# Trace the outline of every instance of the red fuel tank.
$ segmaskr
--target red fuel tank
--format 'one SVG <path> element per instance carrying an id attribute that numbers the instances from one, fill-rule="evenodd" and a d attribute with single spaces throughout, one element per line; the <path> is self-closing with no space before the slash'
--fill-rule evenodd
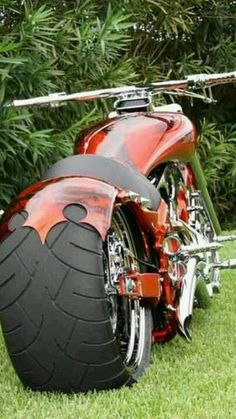
<path id="1" fill-rule="evenodd" d="M 196 145 L 196 132 L 194 126 L 187 117 L 182 114 L 162 112 L 153 112 L 151 113 L 135 113 L 125 115 L 104 121 L 94 126 L 88 132 L 83 132 L 76 141 L 75 148 L 75 154 L 96 154 L 112 158 L 133 166 L 142 173 L 147 175 L 158 165 L 163 162 L 178 160 L 182 162 L 189 161 L 195 151 Z"/>

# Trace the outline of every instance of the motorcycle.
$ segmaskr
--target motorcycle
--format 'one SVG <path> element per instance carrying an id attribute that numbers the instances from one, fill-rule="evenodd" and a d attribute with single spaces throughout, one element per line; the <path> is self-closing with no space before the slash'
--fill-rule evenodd
<path id="1" fill-rule="evenodd" d="M 220 236 L 221 229 L 207 189 L 202 169 L 196 152 L 197 140 L 196 130 L 179 105 L 174 103 L 156 107 L 151 103 L 154 95 L 186 95 L 212 102 L 211 86 L 236 82 L 236 72 L 219 74 L 190 76 L 183 80 L 156 82 L 147 87 L 128 86 L 70 94 L 60 93 L 43 97 L 12 101 L 8 106 L 20 107 L 38 105 L 58 106 L 70 101 L 81 102 L 101 98 L 115 98 L 114 110 L 105 121 L 100 122 L 82 134 L 75 142 L 75 155 L 64 158 L 52 166 L 40 181 L 24 190 L 4 213 L 0 226 L 0 316 L 7 349 L 16 372 L 24 385 L 35 390 L 71 392 L 110 389 L 132 384 L 140 377 L 149 364 L 152 344 L 168 342 L 178 333 L 187 341 L 191 341 L 190 326 L 194 306 L 207 307 L 214 293 L 220 291 L 220 269 L 236 267 L 236 259 L 220 262 L 218 251 L 223 241 L 236 240 L 236 236 Z M 197 93 L 202 89 L 204 94 Z"/>

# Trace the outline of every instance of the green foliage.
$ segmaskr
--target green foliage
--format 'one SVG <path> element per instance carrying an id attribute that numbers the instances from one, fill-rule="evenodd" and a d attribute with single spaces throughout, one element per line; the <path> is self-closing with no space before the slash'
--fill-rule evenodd
<path id="1" fill-rule="evenodd" d="M 108 5 L 100 17 L 100 7 L 90 0 L 65 2 L 53 1 L 49 2 L 5 0 L 2 4 L 0 12 L 1 25 L 0 62 L 0 102 L 7 102 L 15 98 L 20 98 L 43 95 L 55 91 L 73 91 L 104 86 L 113 86 L 131 82 L 135 77 L 131 60 L 123 57 L 130 40 L 128 29 L 132 24 L 130 17 Z M 4 207 L 18 191 L 36 179 L 55 161 L 72 152 L 72 144 L 79 130 L 103 116 L 100 108 L 95 103 L 51 109 L 33 108 L 28 112 L 20 110 L 2 108 L 0 114 L 1 125 L 0 130 L 0 207 Z"/>
<path id="2" fill-rule="evenodd" d="M 199 150 L 205 174 L 208 181 L 208 186 L 211 192 L 212 199 L 225 226 L 231 224 L 235 219 L 235 207 L 236 201 L 235 197 L 236 187 L 236 161 L 235 157 L 236 143 L 236 124 L 222 124 L 219 130 L 216 124 L 203 121 L 201 129 L 201 134 L 199 140 Z"/>
<path id="3" fill-rule="evenodd" d="M 144 83 L 159 79 L 176 78 L 199 72 L 230 71 L 236 68 L 235 18 L 236 14 L 236 1 L 192 0 L 171 1 L 163 0 L 128 0 L 124 1 L 60 0 L 1 0 L 0 5 L 0 104 L 14 99 L 38 96 L 58 91 L 70 92 L 133 83 Z M 71 153 L 73 141 L 79 130 L 102 117 L 104 112 L 110 106 L 105 102 L 65 106 L 58 109 L 33 108 L 28 111 L 9 109 L 0 109 L 0 208 L 5 206 L 20 189 L 39 178 L 44 170 L 59 158 Z M 199 151 L 202 157 L 210 190 L 221 217 L 224 221 L 235 208 L 235 136 L 236 128 L 234 124 L 236 103 L 235 87 L 215 87 L 214 92 L 220 105 L 210 107 L 196 100 L 191 108 L 189 101 L 181 101 L 186 112 L 202 131 Z"/>

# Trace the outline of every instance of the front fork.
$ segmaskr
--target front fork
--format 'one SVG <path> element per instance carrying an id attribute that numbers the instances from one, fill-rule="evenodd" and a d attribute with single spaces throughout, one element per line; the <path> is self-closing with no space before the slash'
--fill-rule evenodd
<path id="1" fill-rule="evenodd" d="M 214 291 L 219 290 L 220 283 L 219 278 L 220 274 L 219 269 L 225 269 L 236 268 L 236 259 L 232 259 L 227 261 L 220 261 L 218 254 L 218 250 L 223 242 L 236 240 L 236 236 L 215 236 L 220 233 L 216 220 L 212 220 L 210 216 L 212 213 L 210 204 L 206 206 L 205 200 L 202 197 L 202 191 L 188 192 L 188 204 L 182 213 L 186 213 L 185 221 L 177 216 L 172 224 L 172 236 L 175 231 L 178 238 L 178 232 L 184 232 L 188 238 L 188 245 L 182 243 L 178 253 L 174 255 L 168 255 L 170 264 L 174 261 L 177 268 L 182 262 L 185 267 L 186 273 L 183 278 L 176 307 L 176 316 L 180 333 L 184 337 L 189 341 L 191 338 L 189 328 L 196 296 L 196 288 L 198 283 L 198 279 L 202 278 L 205 287 L 201 287 L 201 293 L 205 292 L 207 300 L 211 297 Z M 176 280 L 170 278 L 174 289 Z"/>

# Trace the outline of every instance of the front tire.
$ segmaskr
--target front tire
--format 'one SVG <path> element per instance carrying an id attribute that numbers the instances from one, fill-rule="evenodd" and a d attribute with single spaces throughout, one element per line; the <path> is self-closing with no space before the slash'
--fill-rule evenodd
<path id="1" fill-rule="evenodd" d="M 104 257 L 102 240 L 94 228 L 79 222 L 84 216 L 84 209 L 78 206 L 72 205 L 65 209 L 65 215 L 68 221 L 57 225 L 49 232 L 45 245 L 42 245 L 37 232 L 27 227 L 21 227 L 25 219 L 25 213 L 17 214 L 11 222 L 12 233 L 1 245 L 0 268 L 0 315 L 4 337 L 11 360 L 18 375 L 24 385 L 35 390 L 57 390 L 66 392 L 110 389 L 132 384 L 138 373 L 137 369 L 132 372 L 124 362 L 119 343 L 112 329 L 108 304 L 104 281 Z M 146 325 L 145 336 L 146 348 L 142 362 L 142 371 L 149 361 L 151 341 L 151 311 L 147 308 L 144 313 Z"/>

